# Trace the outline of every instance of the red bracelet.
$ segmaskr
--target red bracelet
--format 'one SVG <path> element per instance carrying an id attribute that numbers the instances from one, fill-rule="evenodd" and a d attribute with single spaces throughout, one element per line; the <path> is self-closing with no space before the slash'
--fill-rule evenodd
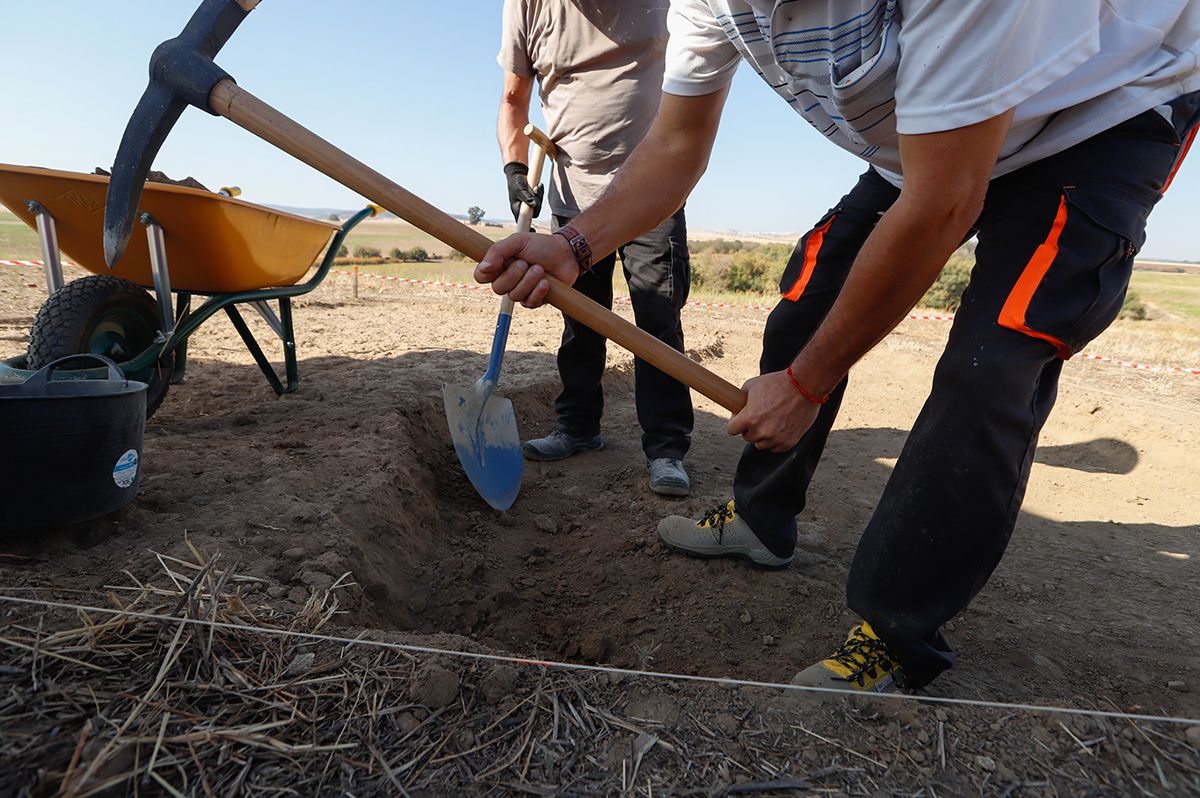
<path id="1" fill-rule="evenodd" d="M 825 405 L 829 400 L 832 394 L 828 394 L 823 397 L 816 396 L 805 389 L 797 380 L 793 374 L 790 366 L 786 369 L 786 373 L 789 379 L 798 392 L 807 400 L 818 405 Z"/>

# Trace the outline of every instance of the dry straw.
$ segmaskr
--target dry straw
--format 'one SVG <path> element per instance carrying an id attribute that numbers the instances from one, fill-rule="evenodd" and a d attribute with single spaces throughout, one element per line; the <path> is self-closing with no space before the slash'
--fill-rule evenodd
<path id="1" fill-rule="evenodd" d="M 785 700 L 774 691 L 649 683 L 615 674 L 569 672 L 478 660 L 463 662 L 396 649 L 320 641 L 281 632 L 319 634 L 334 623 L 344 579 L 291 615 L 249 603 L 263 585 L 189 546 L 191 560 L 158 554 L 159 579 L 107 588 L 116 614 L 9 606 L 0 635 L 0 793 L 7 795 L 443 795 L 596 795 L 873 794 L 886 787 L 901 794 L 997 794 L 1075 792 L 1090 784 L 1106 795 L 1148 790 L 1200 795 L 1200 761 L 1182 730 L 1108 718 L 1073 718 L 1060 729 L 1042 719 L 975 708 L 946 709 Z"/>

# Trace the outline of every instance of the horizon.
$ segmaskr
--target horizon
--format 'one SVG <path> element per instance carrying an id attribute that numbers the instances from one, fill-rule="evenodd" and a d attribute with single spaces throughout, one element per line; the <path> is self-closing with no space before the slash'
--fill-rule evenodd
<path id="1" fill-rule="evenodd" d="M 409 35 L 408 31 L 444 31 L 446 20 L 427 4 L 358 0 L 344 14 L 330 15 L 314 0 L 295 0 L 288 4 L 264 2 L 222 52 L 218 61 L 247 90 L 446 212 L 462 215 L 473 204 L 485 209 L 490 220 L 506 219 L 507 195 L 495 130 L 502 75 L 496 61 L 501 13 L 497 3 L 474 0 L 455 22 L 454 65 L 439 72 L 429 66 L 446 62 L 445 36 Z M 3 58 L 14 76 L 27 64 L 37 64 L 36 80 L 10 80 L 3 90 L 4 106 L 15 122 L 6 129 L 0 161 L 85 172 L 110 164 L 128 118 L 144 88 L 150 54 L 160 41 L 177 35 L 197 4 L 128 0 L 126 13 L 114 16 L 109 5 L 77 0 L 6 8 L 7 42 Z M 828 143 L 743 64 L 734 84 L 708 170 L 687 202 L 689 225 L 699 230 L 798 238 L 851 187 L 866 164 Z M 349 190 L 224 120 L 190 108 L 177 124 L 153 166 L 176 179 L 191 175 L 206 185 L 240 184 L 247 200 L 266 205 L 306 208 L 351 208 L 366 203 Z M 1200 260 L 1200 247 L 1190 209 L 1200 204 L 1200 168 L 1188 161 L 1180 169 L 1170 191 L 1150 218 L 1142 258 L 1179 262 Z M 545 125 L 534 97 L 530 120 Z"/>

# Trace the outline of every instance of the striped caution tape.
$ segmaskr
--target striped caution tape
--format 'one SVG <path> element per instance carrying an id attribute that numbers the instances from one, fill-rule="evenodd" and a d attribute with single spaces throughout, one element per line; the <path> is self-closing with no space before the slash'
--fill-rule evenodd
<path id="1" fill-rule="evenodd" d="M 1200 376 L 1200 368 L 1143 364 L 1087 352 L 1077 353 L 1075 358 L 1152 373 L 1181 374 Z M 476 291 L 490 290 L 488 285 L 470 284 L 439 280 L 425 280 L 389 275 L 384 275 L 360 271 L 359 276 L 367 278 L 411 285 L 462 289 Z M 687 306 L 717 309 L 748 310 L 769 313 L 774 307 L 761 305 L 745 305 L 730 303 L 716 303 L 688 300 Z M 949 314 L 911 314 L 906 318 L 910 320 L 929 321 L 953 321 L 955 317 Z M 0 259 L 0 266 L 20 266 L 41 267 L 45 265 L 42 261 L 10 259 Z M 613 301 L 628 304 L 632 300 L 627 296 L 616 296 Z M 351 270 L 335 269 L 338 274 L 352 275 Z M 64 261 L 63 266 L 78 266 L 74 263 Z"/>
<path id="2" fill-rule="evenodd" d="M 11 266 L 19 266 L 44 267 L 45 263 L 41 261 L 27 260 L 0 260 L 0 265 Z M 62 261 L 62 266 L 76 267 L 78 264 L 68 261 Z"/>

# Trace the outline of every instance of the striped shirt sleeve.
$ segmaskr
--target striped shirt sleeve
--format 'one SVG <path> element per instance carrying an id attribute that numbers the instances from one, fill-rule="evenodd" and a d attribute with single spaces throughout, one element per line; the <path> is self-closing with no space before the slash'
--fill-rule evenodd
<path id="1" fill-rule="evenodd" d="M 663 88 L 664 93 L 680 96 L 699 96 L 712 93 L 729 85 L 740 61 L 739 53 L 728 37 L 722 25 L 705 0 L 672 0 L 668 17 L 669 42 L 667 48 Z"/>

